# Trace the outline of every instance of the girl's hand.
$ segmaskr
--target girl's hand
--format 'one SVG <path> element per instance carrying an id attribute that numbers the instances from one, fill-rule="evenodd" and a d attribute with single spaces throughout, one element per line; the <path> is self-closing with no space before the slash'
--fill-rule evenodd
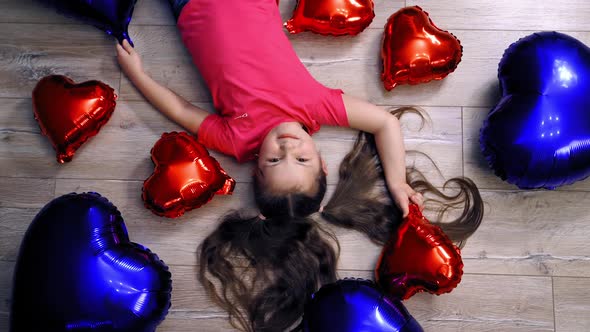
<path id="1" fill-rule="evenodd" d="M 402 212 L 404 219 L 409 213 L 409 204 L 414 203 L 422 210 L 424 206 L 424 199 L 422 194 L 418 193 L 411 188 L 407 183 L 401 183 L 401 184 L 393 186 L 389 188 L 394 200 Z"/>
<path id="2" fill-rule="evenodd" d="M 129 43 L 127 40 L 123 40 L 123 47 L 118 42 L 116 46 L 117 52 L 117 58 L 120 65 L 122 69 L 125 73 L 130 78 L 144 72 L 141 58 L 139 55 Z"/>

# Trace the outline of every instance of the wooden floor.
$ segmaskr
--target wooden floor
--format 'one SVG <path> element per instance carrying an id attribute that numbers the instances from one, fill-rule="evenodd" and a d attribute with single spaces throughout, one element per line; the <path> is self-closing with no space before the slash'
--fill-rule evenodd
<path id="1" fill-rule="evenodd" d="M 368 29 L 356 37 L 327 37 L 306 33 L 289 37 L 299 55 L 314 76 L 325 84 L 385 106 L 400 105 L 422 105 L 429 113 L 433 124 L 420 131 L 417 118 L 404 119 L 406 146 L 428 153 L 440 167 L 443 177 L 470 176 L 480 187 L 487 206 L 483 224 L 464 249 L 465 275 L 457 290 L 442 296 L 418 294 L 405 303 L 426 331 L 590 331 L 590 217 L 588 211 L 590 180 L 553 191 L 522 191 L 497 179 L 484 163 L 478 148 L 478 131 L 486 114 L 498 99 L 497 65 L 507 45 L 537 30 L 557 30 L 569 34 L 590 45 L 590 2 L 585 0 L 540 1 L 536 0 L 376 0 L 376 18 Z M 0 331 L 7 330 L 12 275 L 22 235 L 39 209 L 54 197 L 74 191 L 96 191 L 108 197 L 122 211 L 132 239 L 152 249 L 171 267 L 174 285 L 172 309 L 158 331 L 231 331 L 221 310 L 208 302 L 195 277 L 195 247 L 215 226 L 219 215 L 232 207 L 252 207 L 249 189 L 251 165 L 239 165 L 229 158 L 214 154 L 227 171 L 239 182 L 234 196 L 218 197 L 205 206 L 176 220 L 160 219 L 144 208 L 140 196 L 142 182 L 153 171 L 148 151 L 164 131 L 181 130 L 148 105 L 120 71 L 115 58 L 114 41 L 96 29 L 61 16 L 28 0 L 0 0 Z M 437 26 L 453 32 L 461 41 L 465 52 L 457 71 L 442 81 L 416 86 L 402 86 L 386 93 L 380 81 L 379 47 L 385 20 L 400 7 L 418 4 L 428 11 Z M 32 114 L 30 92 L 39 79 L 49 74 L 64 74 L 78 81 L 98 79 L 114 87 L 119 95 L 117 108 L 109 123 L 78 151 L 72 162 L 61 166 L 55 162 L 54 153 L 47 139 L 41 136 Z M 147 70 L 156 79 L 192 101 L 210 109 L 210 97 L 181 42 L 166 0 L 139 0 L 130 30 Z M 341 276 L 370 277 L 379 249 L 357 233 L 337 230 L 343 250 L 340 263 Z M 355 133 L 351 130 L 324 128 L 316 137 L 330 166 L 329 184 L 333 187 L 338 163 L 350 146 Z M 408 162 L 422 168 L 437 185 L 443 179 L 424 158 L 409 156 Z M 289 18 L 296 0 L 280 0 L 284 19 Z"/>

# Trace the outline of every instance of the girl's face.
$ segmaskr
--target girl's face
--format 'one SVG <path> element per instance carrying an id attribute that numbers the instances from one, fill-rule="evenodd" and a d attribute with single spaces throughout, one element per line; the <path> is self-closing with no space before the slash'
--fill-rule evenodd
<path id="1" fill-rule="evenodd" d="M 315 144 L 310 135 L 296 122 L 287 122 L 279 125 L 271 130 L 261 145 L 257 162 L 258 166 L 257 170 L 260 181 L 267 189 L 276 192 L 297 192 L 313 194 L 316 186 L 316 180 L 322 168 L 327 175 L 325 164 L 319 153 Z"/>

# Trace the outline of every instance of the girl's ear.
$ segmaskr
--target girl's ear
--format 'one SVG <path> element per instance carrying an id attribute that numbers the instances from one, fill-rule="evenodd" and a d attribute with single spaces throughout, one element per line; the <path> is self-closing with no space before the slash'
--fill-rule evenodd
<path id="1" fill-rule="evenodd" d="M 321 156 L 320 158 L 321 162 L 321 166 L 323 171 L 326 176 L 328 175 L 328 170 L 327 165 L 325 161 Z"/>

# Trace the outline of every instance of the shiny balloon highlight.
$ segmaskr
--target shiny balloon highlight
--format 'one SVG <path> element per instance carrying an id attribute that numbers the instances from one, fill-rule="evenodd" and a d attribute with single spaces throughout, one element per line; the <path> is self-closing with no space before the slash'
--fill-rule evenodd
<path id="1" fill-rule="evenodd" d="M 187 133 L 171 132 L 173 133 L 164 133 L 151 150 L 151 158 L 155 166 L 153 174 L 144 181 L 142 197 L 147 208 L 157 215 L 172 218 L 176 218 L 193 209 L 200 207 L 210 201 L 215 194 L 231 195 L 235 186 L 235 180 L 231 178 L 208 152 L 204 146 L 197 142 L 195 138 Z"/>
<path id="2" fill-rule="evenodd" d="M 103 125 L 109 120 L 115 108 L 117 96 L 111 87 L 99 81 L 89 81 L 77 84 L 69 78 L 61 75 L 53 75 L 42 78 L 33 90 L 32 97 L 34 116 L 40 127 L 42 134 L 48 137 L 54 148 L 58 162 L 62 163 L 71 161 L 77 149 L 91 137 L 95 136 Z"/>
<path id="3" fill-rule="evenodd" d="M 303 322 L 304 332 L 324 332 L 328 331 L 349 332 L 423 332 L 422 328 L 410 314 L 399 299 L 389 297 L 381 293 L 371 281 L 360 279 L 344 279 L 332 284 L 324 285 L 320 290 L 313 294 L 311 300 L 306 304 Z"/>
<path id="4" fill-rule="evenodd" d="M 150 250 L 137 243 L 130 242 L 123 218 L 117 208 L 105 198 L 96 193 L 72 193 L 55 199 L 47 204 L 32 221 L 23 239 L 15 269 L 10 324 L 10 332 L 31 331 L 122 331 L 153 332 L 169 311 L 171 294 L 171 275 L 166 265 Z"/>
<path id="5" fill-rule="evenodd" d="M 290 33 L 294 34 L 306 31 L 310 31 L 324 35 L 332 35 L 336 36 L 345 35 L 355 35 L 361 32 L 369 26 L 375 16 L 373 0 L 360 0 L 352 1 L 330 0 L 298 0 L 292 18 L 285 23 L 285 27 Z"/>
<path id="6" fill-rule="evenodd" d="M 489 113 L 480 132 L 480 145 L 484 156 L 495 173 L 500 178 L 523 189 L 541 188 L 552 189 L 584 179 L 590 175 L 590 48 L 571 36 L 556 32 L 540 32 L 525 37 L 512 44 L 505 52 L 498 69 L 498 78 L 500 83 L 501 99 Z"/>
<path id="7" fill-rule="evenodd" d="M 377 283 L 384 289 L 386 294 L 406 300 L 418 292 L 426 291 L 438 295 L 449 292 L 460 283 L 463 272 L 463 264 L 459 250 L 443 232 L 440 227 L 430 224 L 416 205 L 411 204 L 409 214 L 399 228 L 398 233 L 393 235 L 383 248 L 375 272 Z"/>
<path id="8" fill-rule="evenodd" d="M 53 8 L 59 12 L 67 16 L 76 18 L 86 23 L 93 25 L 111 35 L 115 37 L 121 43 L 125 38 L 133 45 L 128 33 L 128 27 L 131 20 L 135 4 L 137 0 L 36 0 L 47 6 Z"/>
<path id="9" fill-rule="evenodd" d="M 401 9 L 389 17 L 384 33 L 381 54 L 383 65 L 382 79 L 385 89 L 390 90 L 400 84 L 417 84 L 424 83 L 434 80 L 441 80 L 456 69 L 462 57 L 462 47 L 458 39 L 452 34 L 437 27 L 429 17 L 427 13 L 418 6 L 414 6 Z"/>

